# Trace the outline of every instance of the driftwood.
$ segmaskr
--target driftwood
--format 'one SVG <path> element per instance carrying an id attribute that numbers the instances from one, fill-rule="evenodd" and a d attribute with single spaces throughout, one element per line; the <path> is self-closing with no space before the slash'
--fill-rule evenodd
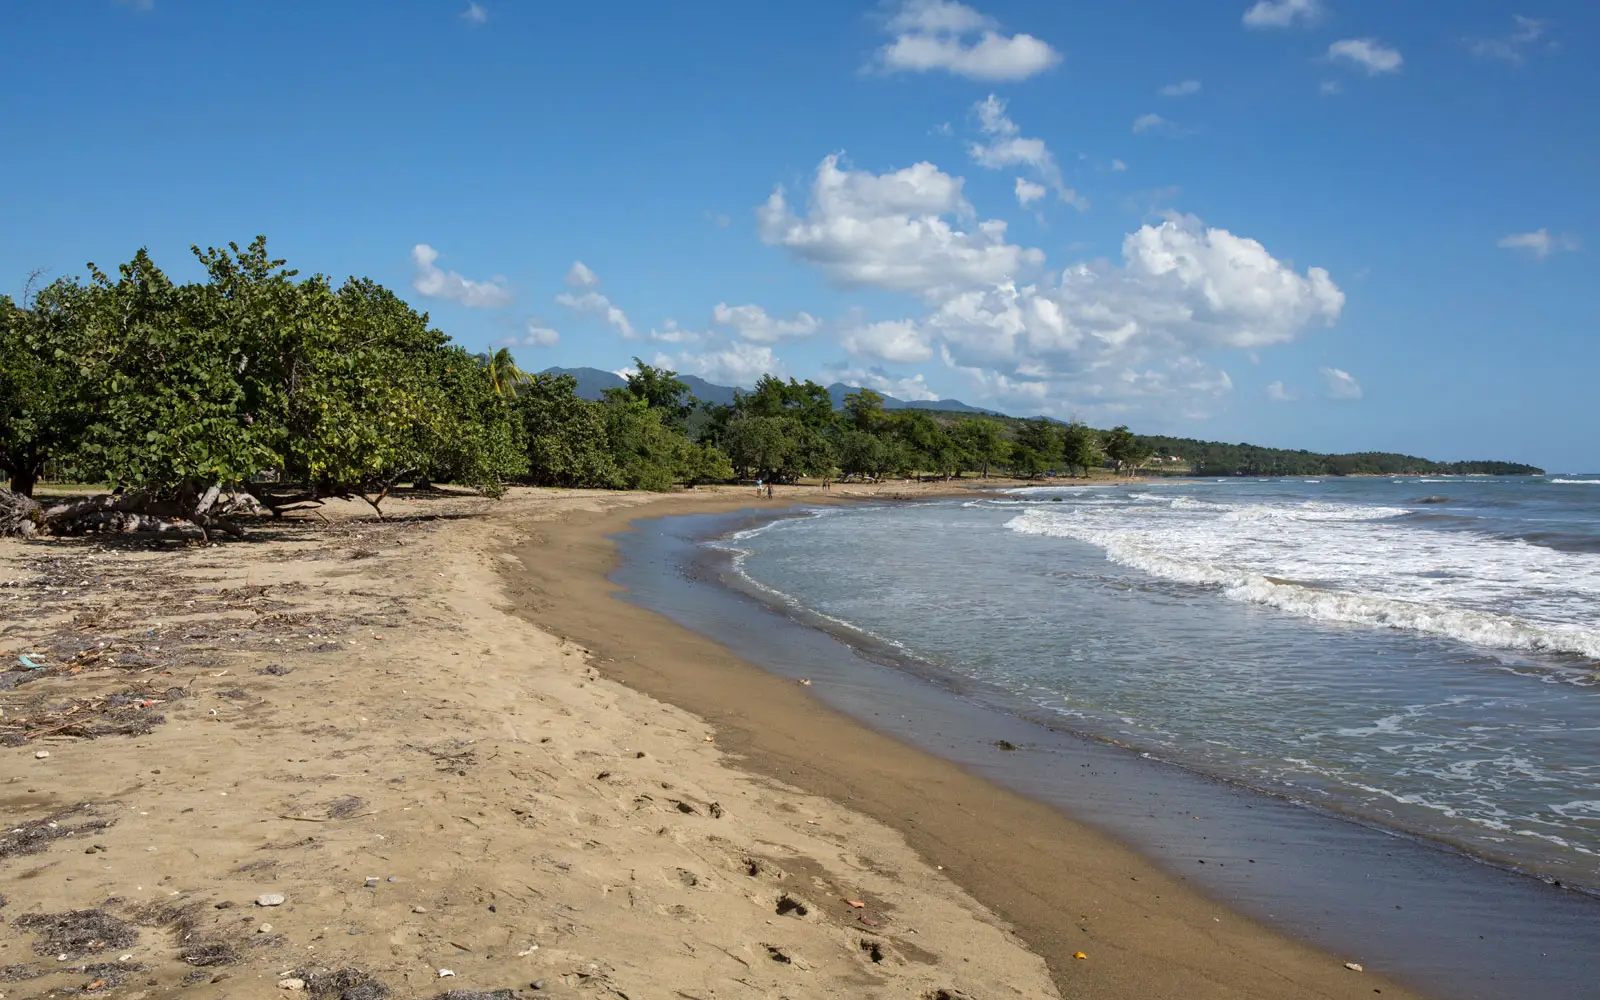
<path id="1" fill-rule="evenodd" d="M 234 520 L 240 514 L 259 514 L 260 507 L 250 493 L 226 490 L 215 484 L 206 487 L 190 486 L 165 495 L 141 490 L 104 494 L 60 502 L 46 507 L 27 497 L 0 488 L 0 536 L 23 537 L 76 535 L 92 531 L 159 534 L 196 532 L 206 541 L 217 530 L 242 538 L 245 529 Z"/>

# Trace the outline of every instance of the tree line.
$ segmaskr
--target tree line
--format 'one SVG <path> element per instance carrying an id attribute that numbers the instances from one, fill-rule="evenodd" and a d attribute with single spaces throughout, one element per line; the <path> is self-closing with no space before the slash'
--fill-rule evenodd
<path id="1" fill-rule="evenodd" d="M 624 386 L 595 401 L 579 398 L 570 376 L 523 374 L 506 349 L 489 356 L 468 353 L 394 293 L 369 279 L 302 278 L 258 238 L 247 247 L 191 248 L 206 280 L 178 283 L 142 250 L 110 275 L 90 263 L 88 279 L 60 278 L 15 300 L 0 295 L 0 463 L 14 493 L 30 497 L 41 477 L 108 483 L 141 500 L 118 501 L 124 514 L 144 503 L 181 511 L 216 503 L 219 491 L 248 497 L 276 511 L 333 497 L 362 498 L 377 508 L 398 483 L 455 482 L 498 495 L 508 483 L 662 490 L 676 485 L 744 478 L 789 482 L 801 476 L 1005 473 L 1032 477 L 1053 469 L 1084 471 L 1105 461 L 1136 466 L 1139 447 L 1125 428 L 1105 434 L 1077 425 L 970 418 L 951 423 L 917 411 L 889 413 L 876 393 L 862 389 L 837 413 L 821 385 L 767 377 L 730 405 L 701 405 L 674 373 L 639 362 Z"/>
<path id="2" fill-rule="evenodd" d="M 1343 454 L 1324 454 L 1301 450 L 1273 449 L 1244 443 L 1230 444 L 1160 436 L 1141 435 L 1140 440 L 1154 457 L 1181 458 L 1187 474 L 1206 476 L 1268 476 L 1424 475 L 1543 475 L 1543 470 L 1530 465 L 1500 461 L 1468 461 L 1445 463 L 1397 453 L 1366 452 Z"/>
<path id="3" fill-rule="evenodd" d="M 277 512 L 335 497 L 364 499 L 376 509 L 397 484 L 453 482 L 499 496 L 508 483 L 653 490 L 736 479 L 790 482 L 802 477 L 1087 475 L 1092 469 L 1137 470 L 1154 456 L 1160 469 L 1175 456 L 1205 475 L 1448 471 L 1531 472 L 1531 467 L 1497 463 L 1438 464 L 1398 455 L 1329 456 L 1137 435 L 1123 425 L 1104 432 L 1075 422 L 885 409 L 883 396 L 861 388 L 836 409 L 823 385 L 768 376 L 726 405 L 699 402 L 675 373 L 637 360 L 624 386 L 593 400 L 580 398 L 572 376 L 523 374 L 509 353 L 469 354 L 394 293 L 369 279 L 305 278 L 268 254 L 264 237 L 244 247 L 192 249 L 206 280 L 177 284 L 142 250 L 110 275 L 90 263 L 88 279 L 61 278 L 16 300 L 0 295 L 0 462 L 14 495 L 30 496 L 41 477 L 112 484 L 119 491 L 94 516 L 163 513 L 201 523 L 216 504 L 256 503 Z"/>

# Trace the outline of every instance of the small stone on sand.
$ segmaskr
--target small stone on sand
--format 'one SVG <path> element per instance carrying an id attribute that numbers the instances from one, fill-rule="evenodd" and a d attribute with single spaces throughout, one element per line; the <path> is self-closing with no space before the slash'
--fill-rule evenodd
<path id="1" fill-rule="evenodd" d="M 280 893 L 267 893 L 259 896 L 256 901 L 257 905 L 264 907 L 269 907 L 281 905 L 286 901 L 286 897 Z"/>
<path id="2" fill-rule="evenodd" d="M 278 981 L 278 988 L 293 991 L 300 991 L 305 989 L 305 980 L 298 978 L 286 978 Z"/>

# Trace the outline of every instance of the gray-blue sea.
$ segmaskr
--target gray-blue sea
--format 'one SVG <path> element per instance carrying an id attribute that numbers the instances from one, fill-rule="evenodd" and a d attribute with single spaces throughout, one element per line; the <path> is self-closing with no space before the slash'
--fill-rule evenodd
<path id="1" fill-rule="evenodd" d="M 1600 888 L 1600 476 L 1160 481 L 1028 489 L 970 499 L 821 508 L 708 542 L 728 550 L 749 589 L 811 623 L 888 648 L 913 669 L 960 680 L 967 694 L 1025 708 L 1028 715 L 1206 774 L 1444 843 L 1566 885 Z"/>

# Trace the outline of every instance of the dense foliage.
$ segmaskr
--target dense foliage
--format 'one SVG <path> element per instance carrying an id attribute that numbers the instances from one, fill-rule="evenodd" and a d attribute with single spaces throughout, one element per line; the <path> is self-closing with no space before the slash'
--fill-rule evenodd
<path id="1" fill-rule="evenodd" d="M 1176 458 L 1182 463 L 1176 471 L 1203 476 L 1396 475 L 1540 475 L 1544 470 L 1529 465 L 1499 461 L 1471 461 L 1443 463 L 1401 454 L 1369 452 L 1346 454 L 1322 454 L 1301 450 L 1272 449 L 1248 444 L 1229 444 L 1181 438 L 1142 435 L 1137 438 L 1151 455 L 1171 465 Z M 1161 468 L 1160 463 L 1152 463 L 1153 470 Z"/>
<path id="2" fill-rule="evenodd" d="M 498 495 L 505 483 L 656 490 L 734 478 L 788 483 L 804 476 L 1088 475 L 1092 469 L 1173 471 L 1210 475 L 1333 475 L 1363 473 L 1531 473 L 1532 467 L 1495 462 L 1445 464 L 1388 454 L 1326 455 L 1133 434 L 1125 425 L 1101 432 L 1082 424 L 914 409 L 887 410 L 879 393 L 858 389 L 837 410 L 823 385 L 768 376 L 724 406 L 698 402 L 675 373 L 636 360 L 634 373 L 598 400 L 580 398 L 571 375 L 524 375 L 504 348 L 493 355 L 470 355 L 389 290 L 365 279 L 300 278 L 258 240 L 247 246 L 193 251 L 207 280 L 178 285 L 142 251 L 110 276 L 91 265 L 89 280 L 60 279 L 16 302 L 0 295 L 0 464 L 15 491 L 28 496 L 42 474 L 111 483 L 152 503 L 201 515 L 221 491 L 247 492 L 275 510 L 332 497 L 362 497 L 376 507 L 398 482 L 456 482 Z"/>

